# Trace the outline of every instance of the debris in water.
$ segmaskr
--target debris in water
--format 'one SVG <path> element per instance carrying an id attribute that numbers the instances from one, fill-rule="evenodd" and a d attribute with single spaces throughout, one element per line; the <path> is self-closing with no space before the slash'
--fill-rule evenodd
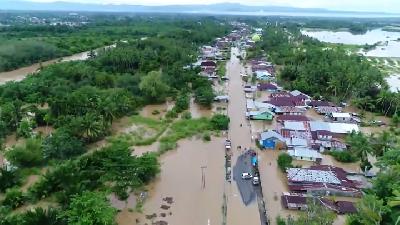
<path id="1" fill-rule="evenodd" d="M 154 213 L 150 215 L 146 215 L 146 219 L 149 219 L 150 220 L 157 217 L 156 213 Z"/>
<path id="2" fill-rule="evenodd" d="M 166 213 L 160 213 L 161 218 L 162 217 L 166 217 Z"/>
<path id="3" fill-rule="evenodd" d="M 170 206 L 166 205 L 161 205 L 161 209 L 167 210 L 171 207 Z"/>
<path id="4" fill-rule="evenodd" d="M 164 221 L 158 221 L 154 223 L 152 224 L 154 225 L 168 225 L 168 222 Z"/>
<path id="5" fill-rule="evenodd" d="M 174 203 L 173 198 L 174 197 L 166 197 L 162 199 L 164 200 L 162 201 L 168 202 L 166 203 L 170 204 Z"/>

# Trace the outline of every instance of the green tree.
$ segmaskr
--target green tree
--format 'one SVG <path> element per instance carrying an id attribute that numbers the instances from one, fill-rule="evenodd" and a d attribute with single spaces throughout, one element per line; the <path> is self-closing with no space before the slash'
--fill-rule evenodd
<path id="1" fill-rule="evenodd" d="M 13 209 L 15 209 L 23 205 L 26 199 L 26 197 L 21 191 L 16 188 L 11 188 L 13 189 L 8 189 L 6 192 L 5 198 L 2 203 L 3 205 L 11 207 Z"/>
<path id="2" fill-rule="evenodd" d="M 169 86 L 163 81 L 162 75 L 160 71 L 150 71 L 146 76 L 142 77 L 141 81 L 139 85 L 140 90 L 143 92 L 144 96 L 150 100 L 150 102 L 160 102 L 164 101 L 167 94 L 169 90 Z"/>
<path id="3" fill-rule="evenodd" d="M 203 86 L 201 87 L 200 87 L 195 90 L 195 98 L 196 102 L 203 106 L 210 107 L 211 107 L 215 97 L 215 95 L 211 86 Z"/>
<path id="4" fill-rule="evenodd" d="M 45 158 L 49 159 L 53 158 L 58 159 L 68 159 L 83 153 L 85 149 L 84 148 L 83 144 L 80 140 L 73 136 L 68 132 L 63 129 L 59 129 L 50 136 L 46 137 L 43 143 L 43 151 Z"/>
<path id="5" fill-rule="evenodd" d="M 388 213 L 388 209 L 384 204 L 383 200 L 378 199 L 377 196 L 373 195 L 367 195 L 363 197 L 361 201 L 357 203 L 357 209 L 358 211 L 357 218 L 360 223 L 364 225 L 380 225 L 383 218 L 383 216 L 387 211 Z"/>
<path id="6" fill-rule="evenodd" d="M 228 116 L 220 114 L 216 114 L 215 116 L 214 114 L 210 121 L 212 128 L 212 129 L 217 130 L 228 130 L 230 121 L 230 118 Z"/>
<path id="7" fill-rule="evenodd" d="M 350 145 L 350 151 L 352 152 L 363 161 L 367 161 L 368 159 L 368 154 L 372 152 L 372 148 L 369 140 L 367 136 L 360 132 L 352 132 L 346 139 L 346 143 Z"/>
<path id="8" fill-rule="evenodd" d="M 64 213 L 69 225 L 113 225 L 115 224 L 114 220 L 116 215 L 116 210 L 110 206 L 104 194 L 96 192 L 89 192 L 87 191 L 73 197 L 70 204 L 68 208 Z"/>
<path id="9" fill-rule="evenodd" d="M 281 153 L 281 155 L 280 153 L 277 160 L 278 166 L 283 172 L 286 172 L 286 169 L 290 167 L 292 167 L 292 163 L 293 159 L 289 154 L 285 153 Z"/>
<path id="10" fill-rule="evenodd" d="M 27 139 L 25 144 L 16 146 L 6 153 L 6 158 L 14 165 L 22 167 L 28 167 L 39 166 L 43 164 L 44 162 L 44 158 L 42 150 L 42 140 L 39 138 L 29 138 L 31 139 Z"/>

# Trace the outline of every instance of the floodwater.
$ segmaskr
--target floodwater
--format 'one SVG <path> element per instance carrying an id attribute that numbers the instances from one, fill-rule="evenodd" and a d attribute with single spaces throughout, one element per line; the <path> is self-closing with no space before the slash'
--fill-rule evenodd
<path id="1" fill-rule="evenodd" d="M 400 74 L 395 74 L 391 75 L 385 78 L 390 87 L 390 90 L 393 92 L 400 92 Z"/>
<path id="2" fill-rule="evenodd" d="M 235 165 L 240 152 L 236 150 L 238 145 L 242 146 L 242 149 L 252 147 L 254 150 L 255 146 L 251 139 L 251 130 L 247 123 L 245 116 L 246 108 L 246 99 L 243 90 L 242 81 L 240 76 L 240 72 L 245 70 L 236 57 L 231 57 L 231 59 L 227 64 L 227 74 L 230 80 L 229 85 L 229 93 L 230 101 L 228 109 L 228 114 L 231 121 L 228 133 L 228 137 L 232 142 L 232 150 L 233 154 L 232 159 L 232 165 Z M 232 181 L 232 183 L 228 183 L 225 189 L 227 200 L 227 217 L 226 223 L 230 225 L 239 225 L 246 224 L 251 225 L 256 224 L 260 224 L 260 217 L 257 202 L 255 201 L 247 206 L 243 203 L 237 186 L 235 181 Z M 238 55 L 238 51 L 236 48 L 232 48 L 232 54 Z"/>
<path id="3" fill-rule="evenodd" d="M 324 42 L 335 43 L 349 44 L 356 45 L 363 45 L 367 44 L 372 45 L 378 42 L 382 42 L 385 46 L 379 46 L 372 50 L 367 52 L 363 52 L 366 56 L 381 57 L 400 57 L 400 43 L 398 40 L 400 37 L 400 32 L 394 32 L 384 31 L 381 29 L 376 29 L 369 31 L 364 34 L 353 34 L 347 31 L 341 31 L 319 30 L 315 30 L 305 29 L 300 32 L 305 35 L 312 37 Z M 385 44 L 387 41 L 387 45 Z"/>
<path id="4" fill-rule="evenodd" d="M 279 168 L 277 164 L 277 159 L 281 151 L 271 150 L 267 150 L 265 151 L 259 151 L 259 163 L 260 177 L 264 195 L 266 202 L 267 213 L 270 219 L 271 225 L 276 225 L 276 217 L 280 216 L 283 218 L 288 218 L 289 215 L 295 217 L 298 213 L 298 211 L 290 210 L 285 209 L 282 205 L 280 199 L 282 192 L 288 192 L 287 179 L 285 175 Z"/>
<path id="5" fill-rule="evenodd" d="M 86 51 L 69 56 L 50 60 L 44 62 L 32 64 L 32 65 L 20 68 L 12 71 L 4 72 L 0 72 L 0 84 L 3 84 L 10 81 L 20 81 L 30 74 L 33 74 L 37 72 L 41 67 L 50 65 L 55 63 L 62 62 L 75 61 L 84 60 L 88 59 L 88 53 L 91 51 Z M 108 49 L 114 47 L 116 47 L 115 43 L 114 45 L 104 47 L 103 49 Z"/>
<path id="6" fill-rule="evenodd" d="M 158 104 L 148 105 L 142 108 L 141 112 L 140 110 L 140 115 L 145 117 L 154 118 L 158 118 L 156 119 L 163 117 L 166 113 L 167 111 L 172 109 L 175 103 L 167 101 L 166 103 L 162 104 Z"/>
<path id="7" fill-rule="evenodd" d="M 135 212 L 130 212 L 124 209 L 117 215 L 117 221 L 119 225 L 144 224 L 152 224 L 152 222 L 165 221 L 169 224 L 192 224 L 196 225 L 213 224 L 222 224 L 222 209 L 224 185 L 224 138 L 212 138 L 211 142 L 204 142 L 201 140 L 187 140 L 179 141 L 177 150 L 170 151 L 161 156 L 160 160 L 161 166 L 161 172 L 157 179 L 148 187 L 149 195 L 144 204 L 142 214 Z M 202 171 L 201 167 L 204 167 L 205 186 L 203 189 L 202 180 Z M 147 220 L 146 216 L 156 214 L 156 217 Z M 169 203 L 163 200 L 168 197 L 172 198 L 172 202 Z"/>

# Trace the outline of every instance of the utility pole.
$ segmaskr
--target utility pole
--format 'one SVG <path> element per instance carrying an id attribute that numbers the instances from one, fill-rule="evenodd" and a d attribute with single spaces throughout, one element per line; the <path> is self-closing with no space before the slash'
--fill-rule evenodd
<path id="1" fill-rule="evenodd" d="M 201 171 L 202 175 L 201 180 L 201 185 L 202 189 L 205 189 L 206 184 L 205 179 L 205 174 L 204 169 L 208 168 L 206 167 L 208 166 L 201 166 Z"/>

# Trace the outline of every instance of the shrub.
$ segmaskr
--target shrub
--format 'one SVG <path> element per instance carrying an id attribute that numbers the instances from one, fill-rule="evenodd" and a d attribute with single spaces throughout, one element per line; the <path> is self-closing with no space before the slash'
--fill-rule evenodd
<path id="1" fill-rule="evenodd" d="M 189 111 L 185 111 L 187 112 L 182 113 L 181 118 L 187 120 L 191 119 L 192 117 L 191 113 Z"/>
<path id="2" fill-rule="evenodd" d="M 158 110 L 154 110 L 153 112 L 152 110 L 152 115 L 159 115 L 160 113 L 160 111 Z"/>
<path id="3" fill-rule="evenodd" d="M 358 159 L 349 151 L 339 151 L 333 150 L 328 153 L 333 156 L 337 161 L 342 162 L 348 163 L 352 162 L 356 162 Z"/>
<path id="4" fill-rule="evenodd" d="M 176 110 L 174 109 L 176 108 L 174 108 L 170 110 L 166 113 L 165 117 L 166 115 L 166 118 L 170 119 L 173 118 L 177 118 L 178 116 L 178 114 Z"/>
<path id="5" fill-rule="evenodd" d="M 289 154 L 285 153 L 281 153 L 278 157 L 277 161 L 278 165 L 279 168 L 284 172 L 286 172 L 286 169 L 290 167 L 293 167 L 292 164 L 293 159 L 292 158 Z"/>
<path id="6" fill-rule="evenodd" d="M 211 139 L 211 137 L 209 133 L 207 132 L 203 134 L 203 141 L 210 141 Z"/>
<path id="7" fill-rule="evenodd" d="M 285 220 L 281 217 L 279 215 L 276 219 L 277 223 L 277 225 L 286 225 L 286 224 Z"/>
<path id="8" fill-rule="evenodd" d="M 11 187 L 20 183 L 20 178 L 17 173 L 16 170 L 7 170 L 4 168 L 0 168 L 0 192 L 4 192 L 6 189 L 11 188 Z"/>
<path id="9" fill-rule="evenodd" d="M 157 150 L 161 153 L 163 153 L 167 151 L 175 149 L 177 147 L 177 143 L 176 142 L 172 142 L 167 141 L 163 142 L 160 142 L 159 149 Z"/>
<path id="10" fill-rule="evenodd" d="M 210 122 L 213 129 L 216 130 L 227 130 L 229 126 L 230 118 L 228 116 L 220 114 L 217 114 L 212 117 Z"/>
<path id="11" fill-rule="evenodd" d="M 42 149 L 42 140 L 39 138 L 31 138 L 26 141 L 25 145 L 22 145 L 16 146 L 11 150 L 6 153 L 6 158 L 10 160 L 12 164 L 17 166 L 24 167 L 30 167 L 42 165 L 44 163 L 44 159 Z"/>
<path id="12" fill-rule="evenodd" d="M 176 112 L 180 113 L 181 112 L 188 109 L 189 108 L 190 100 L 189 96 L 186 94 L 181 92 L 181 93 L 178 94 L 174 108 L 175 108 Z"/>
<path id="13" fill-rule="evenodd" d="M 58 129 L 53 135 L 46 138 L 43 143 L 43 150 L 45 158 L 63 159 L 67 159 L 78 155 L 84 152 L 84 145 L 80 140 L 73 136 L 68 132 L 62 129 Z"/>
<path id="14" fill-rule="evenodd" d="M 19 207 L 25 203 L 26 197 L 20 190 L 13 188 L 15 189 L 8 189 L 6 193 L 5 198 L 2 204 L 10 207 L 13 209 L 15 209 Z"/>
<path id="15" fill-rule="evenodd" d="M 25 118 L 27 119 L 23 119 L 19 124 L 19 125 L 17 129 L 17 136 L 20 137 L 28 138 L 31 137 L 33 128 L 35 126 L 35 122 L 30 120 L 30 119 Z"/>

